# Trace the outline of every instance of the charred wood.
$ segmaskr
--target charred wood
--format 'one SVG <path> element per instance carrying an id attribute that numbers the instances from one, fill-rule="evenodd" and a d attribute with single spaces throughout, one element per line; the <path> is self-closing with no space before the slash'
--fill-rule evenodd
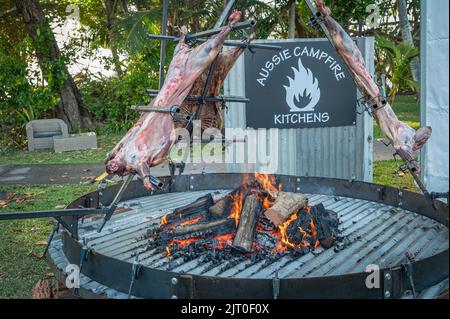
<path id="1" fill-rule="evenodd" d="M 240 217 L 238 226 L 233 242 L 233 247 L 244 252 L 250 252 L 252 248 L 254 240 L 255 240 L 256 228 L 260 215 L 262 211 L 262 202 L 260 198 L 252 194 L 246 197 L 244 203 Z"/>

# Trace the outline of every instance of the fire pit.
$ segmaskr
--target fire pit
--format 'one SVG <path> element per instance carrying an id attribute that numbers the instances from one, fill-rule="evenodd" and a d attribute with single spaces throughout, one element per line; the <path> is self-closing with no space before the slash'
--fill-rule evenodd
<path id="1" fill-rule="evenodd" d="M 81 266 L 81 287 L 76 290 L 81 296 L 103 295 L 110 298 L 125 298 L 129 296 L 141 298 L 401 298 L 407 290 L 419 292 L 448 278 L 448 206 L 438 201 L 435 210 L 423 195 L 387 187 L 360 182 L 308 177 L 274 176 L 276 185 L 281 184 L 284 192 L 301 193 L 308 197 L 309 208 L 322 204 L 326 210 L 336 213 L 339 220 L 339 238 L 329 250 L 314 243 L 307 251 L 298 249 L 270 254 L 235 252 L 213 243 L 210 249 L 202 252 L 181 250 L 177 255 L 171 245 L 152 245 L 152 232 L 164 223 L 164 216 L 176 209 L 191 204 L 210 193 L 223 194 L 235 190 L 242 182 L 244 174 L 206 174 L 176 177 L 169 189 L 150 196 L 142 187 L 140 182 L 132 183 L 124 197 L 119 209 L 100 234 L 96 231 L 102 219 L 93 217 L 85 219 L 79 226 L 79 240 L 74 239 L 66 230 L 58 232 L 51 244 L 48 257 L 59 280 L 64 282 L 68 263 Z M 106 205 L 112 201 L 118 185 L 102 191 L 89 194 L 72 203 L 70 207 Z M 366 285 L 366 268 L 370 265 L 378 265 L 380 269 L 380 285 L 370 290 Z M 257 237 L 263 233 L 256 231 L 255 242 L 262 241 Z"/>

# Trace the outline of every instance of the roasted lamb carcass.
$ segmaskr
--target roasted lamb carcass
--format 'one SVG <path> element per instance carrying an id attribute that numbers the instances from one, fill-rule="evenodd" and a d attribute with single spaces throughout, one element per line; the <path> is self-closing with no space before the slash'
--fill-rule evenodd
<path id="1" fill-rule="evenodd" d="M 144 112 L 138 121 L 127 133 L 114 149 L 110 152 L 105 160 L 107 173 L 123 176 L 132 173 L 138 173 L 144 180 L 144 187 L 150 190 L 154 188 L 150 181 L 150 168 L 159 164 L 164 161 L 176 139 L 174 122 L 171 114 L 158 112 Z M 177 46 L 164 83 L 156 98 L 151 102 L 150 106 L 169 109 L 173 106 L 182 104 L 198 77 L 202 74 L 222 50 L 223 43 L 232 30 L 232 26 L 240 21 L 241 15 L 240 11 L 234 11 L 229 18 L 229 25 L 216 35 L 212 37 L 206 42 L 194 48 L 189 47 L 185 42 L 186 31 L 181 38 Z"/>
<path id="2" fill-rule="evenodd" d="M 367 70 L 361 53 L 355 43 L 348 34 L 331 16 L 331 11 L 325 4 L 323 0 L 315 0 L 316 5 L 323 17 L 325 26 L 329 32 L 332 41 L 338 52 L 348 67 L 362 95 L 374 105 L 374 116 L 380 128 L 391 143 L 399 156 L 409 163 L 410 167 L 415 173 L 419 173 L 421 169 L 419 164 L 414 160 L 414 153 L 419 150 L 427 141 L 431 136 L 432 131 L 431 127 L 423 127 L 416 131 L 412 128 L 398 119 L 389 103 L 380 97 L 380 93 L 378 87 Z"/>
<path id="3" fill-rule="evenodd" d="M 189 95 L 198 97 L 204 94 L 206 97 L 215 96 L 219 96 L 222 85 L 229 72 L 237 60 L 245 50 L 247 47 L 238 47 L 220 52 L 213 64 L 213 73 L 206 91 L 204 92 L 206 82 L 208 78 L 209 68 L 196 80 L 189 94 Z M 207 101 L 203 107 L 200 116 L 202 130 L 213 128 L 221 130 L 223 127 L 222 104 L 221 102 L 213 102 Z M 183 103 L 181 108 L 183 113 L 188 114 L 194 114 L 199 107 L 199 101 L 185 100 Z M 244 43 L 248 44 L 254 39 L 255 33 L 246 38 Z M 176 127 L 184 127 L 185 123 L 182 121 L 175 121 Z M 187 127 L 191 131 L 193 127 Z"/>

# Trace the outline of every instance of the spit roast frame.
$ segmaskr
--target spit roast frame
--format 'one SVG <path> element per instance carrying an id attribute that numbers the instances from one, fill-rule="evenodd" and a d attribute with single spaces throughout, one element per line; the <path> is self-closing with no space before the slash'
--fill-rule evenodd
<path id="1" fill-rule="evenodd" d="M 156 269 L 139 264 L 139 259 L 132 263 L 115 259 L 102 254 L 87 246 L 83 240 L 78 240 L 64 228 L 61 234 L 65 254 L 70 263 L 82 265 L 81 272 L 91 279 L 116 290 L 138 298 L 260 298 L 264 299 L 279 298 L 380 298 L 388 299 L 402 297 L 406 291 L 420 291 L 437 284 L 446 279 L 449 273 L 449 253 L 448 249 L 430 257 L 394 267 L 380 270 L 381 285 L 379 289 L 368 289 L 365 283 L 368 273 L 355 273 L 336 276 L 309 278 L 283 278 L 251 279 L 216 277 L 178 273 Z M 449 206 L 440 201 L 436 201 L 434 207 L 424 195 L 390 187 L 363 182 L 324 178 L 275 175 L 276 182 L 283 184 L 283 191 L 326 195 L 362 199 L 404 209 L 432 219 L 449 228 Z M 172 189 L 158 190 L 154 194 L 223 189 L 233 189 L 242 182 L 243 173 L 218 173 L 214 174 L 184 175 L 173 178 L 167 176 L 161 180 L 172 180 Z M 87 203 L 97 206 L 107 205 L 113 202 L 120 185 L 115 185 L 103 190 L 101 195 L 98 191 L 80 197 L 67 207 L 71 209 Z M 135 181 L 130 184 L 122 198 L 128 200 L 150 195 L 144 188 L 139 181 Z M 65 216 L 66 223 L 72 223 L 71 217 Z"/>

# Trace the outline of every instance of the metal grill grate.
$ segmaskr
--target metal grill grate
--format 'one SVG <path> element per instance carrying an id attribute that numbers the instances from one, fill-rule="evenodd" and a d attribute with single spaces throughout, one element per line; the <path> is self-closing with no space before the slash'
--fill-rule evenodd
<path id="1" fill-rule="evenodd" d="M 87 246 L 105 255 L 121 260 L 133 262 L 137 253 L 141 264 L 149 267 L 183 273 L 216 276 L 243 278 L 273 278 L 276 272 L 280 278 L 313 277 L 363 272 L 368 264 L 378 264 L 381 268 L 394 266 L 406 262 L 405 253 L 407 249 L 420 259 L 433 255 L 448 248 L 448 231 L 445 227 L 430 219 L 404 210 L 369 201 L 349 198 L 320 195 L 309 195 L 311 205 L 323 203 L 325 207 L 338 213 L 341 221 L 340 229 L 349 241 L 348 245 L 336 251 L 334 249 L 324 250 L 320 248 L 315 252 L 299 257 L 284 256 L 272 262 L 265 261 L 237 260 L 237 256 L 217 266 L 210 263 L 202 263 L 197 259 L 185 262 L 181 259 L 173 260 L 163 255 L 155 249 L 147 250 L 148 239 L 144 236 L 149 229 L 158 225 L 162 216 L 175 208 L 189 203 L 208 192 L 197 192 L 175 193 L 140 198 L 121 203 L 121 207 L 131 209 L 125 213 L 115 215 L 107 225 L 101 234 L 96 233 L 99 220 L 85 220 L 80 229 L 80 237 L 86 241 Z"/>

